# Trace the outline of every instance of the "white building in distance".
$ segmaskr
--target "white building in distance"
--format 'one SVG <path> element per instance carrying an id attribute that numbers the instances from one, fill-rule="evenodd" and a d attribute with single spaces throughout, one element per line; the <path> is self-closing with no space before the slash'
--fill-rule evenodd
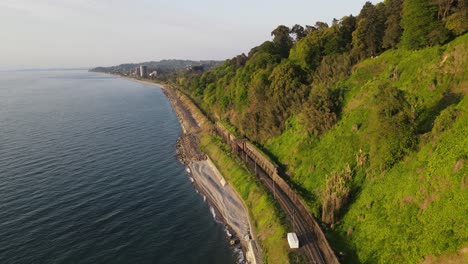
<path id="1" fill-rule="evenodd" d="M 148 76 L 148 67 L 143 65 L 141 65 L 140 68 L 140 77 L 144 77 L 143 78 Z"/>

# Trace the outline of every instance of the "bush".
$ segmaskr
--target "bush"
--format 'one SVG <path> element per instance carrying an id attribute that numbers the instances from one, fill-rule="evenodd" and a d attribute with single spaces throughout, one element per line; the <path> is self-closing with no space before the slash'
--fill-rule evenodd
<path id="1" fill-rule="evenodd" d="M 377 173 L 389 168 L 402 158 L 415 144 L 414 125 L 411 115 L 410 106 L 406 100 L 403 92 L 395 88 L 384 84 L 378 88 L 377 92 L 374 97 L 374 102 L 375 108 L 370 123 L 370 156 L 371 168 Z"/>
<path id="2" fill-rule="evenodd" d="M 456 110 L 455 105 L 451 105 L 441 112 L 437 118 L 435 119 L 434 124 L 432 129 L 432 133 L 434 136 L 438 136 L 438 135 L 451 127 L 451 126 L 455 121 L 459 113 L 457 109 Z"/>

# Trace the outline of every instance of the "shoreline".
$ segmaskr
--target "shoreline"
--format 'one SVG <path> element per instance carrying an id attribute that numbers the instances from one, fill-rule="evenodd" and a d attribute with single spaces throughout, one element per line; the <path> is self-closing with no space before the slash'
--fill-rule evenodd
<path id="1" fill-rule="evenodd" d="M 182 135 L 180 136 L 176 146 L 178 159 L 187 169 L 188 176 L 193 182 L 195 189 L 206 198 L 216 221 L 220 220 L 227 230 L 227 236 L 230 240 L 233 251 L 237 258 L 237 263 L 263 263 L 261 251 L 257 241 L 248 210 L 245 203 L 237 192 L 224 178 L 208 156 L 198 149 L 198 145 L 197 141 L 199 134 L 203 133 L 202 128 L 206 122 L 198 120 L 192 112 L 181 100 L 180 96 L 175 89 L 166 87 L 167 85 L 146 80 L 135 79 L 130 77 L 115 75 L 116 76 L 131 81 L 138 82 L 142 84 L 155 86 L 160 88 L 167 98 L 178 119 L 182 129 Z M 237 254 L 236 249 L 242 251 L 242 257 Z M 239 224 L 239 219 L 244 219 L 244 223 Z M 238 201 L 230 204 L 230 201 Z"/>

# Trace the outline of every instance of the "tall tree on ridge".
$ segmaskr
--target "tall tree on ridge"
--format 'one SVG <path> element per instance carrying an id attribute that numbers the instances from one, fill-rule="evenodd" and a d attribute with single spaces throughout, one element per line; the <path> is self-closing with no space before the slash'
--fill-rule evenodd
<path id="1" fill-rule="evenodd" d="M 300 40 L 306 36 L 306 33 L 305 28 L 298 24 L 296 24 L 291 28 L 291 32 L 295 37 L 295 41 L 299 41 Z"/>
<path id="2" fill-rule="evenodd" d="M 448 39 L 448 32 L 437 19 L 438 9 L 437 5 L 431 1 L 423 0 L 405 0 L 403 4 L 403 13 L 402 22 L 403 32 L 401 42 L 402 47 L 410 49 L 417 49 L 432 45 L 440 44 L 444 42 Z"/>
<path id="3" fill-rule="evenodd" d="M 403 0 L 386 0 L 385 3 L 385 14 L 387 18 L 385 22 L 386 29 L 384 35 L 382 44 L 384 49 L 396 48 L 400 40 L 403 30 L 400 24 L 401 20 L 403 4 Z"/>
<path id="4" fill-rule="evenodd" d="M 353 50 L 352 54 L 357 60 L 370 56 L 375 56 L 381 51 L 383 34 L 384 34 L 384 19 L 383 10 L 384 12 L 383 4 L 379 4 L 375 6 L 370 2 L 366 2 L 361 11 L 358 17 L 356 29 L 353 33 Z"/>
<path id="5" fill-rule="evenodd" d="M 278 49 L 278 50 L 282 57 L 288 57 L 289 53 L 289 51 L 293 45 L 293 40 L 291 36 L 290 35 L 290 31 L 289 27 L 282 25 L 280 25 L 270 33 L 273 37 L 273 42 Z"/>

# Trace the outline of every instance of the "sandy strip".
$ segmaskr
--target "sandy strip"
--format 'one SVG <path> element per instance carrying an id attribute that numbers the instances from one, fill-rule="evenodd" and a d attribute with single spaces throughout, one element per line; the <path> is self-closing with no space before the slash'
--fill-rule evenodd
<path id="1" fill-rule="evenodd" d="M 249 220 L 241 201 L 238 198 L 236 193 L 231 186 L 225 183 L 224 179 L 219 177 L 219 173 L 215 167 L 213 167 L 210 159 L 202 161 L 194 161 L 189 164 L 189 167 L 196 186 L 207 198 L 210 204 L 214 207 L 218 217 L 229 227 L 229 231 L 235 234 L 235 239 L 238 239 L 246 255 L 245 256 L 249 263 L 258 263 L 249 248 L 249 244 L 251 240 Z M 245 263 L 241 258 L 238 262 Z"/>

